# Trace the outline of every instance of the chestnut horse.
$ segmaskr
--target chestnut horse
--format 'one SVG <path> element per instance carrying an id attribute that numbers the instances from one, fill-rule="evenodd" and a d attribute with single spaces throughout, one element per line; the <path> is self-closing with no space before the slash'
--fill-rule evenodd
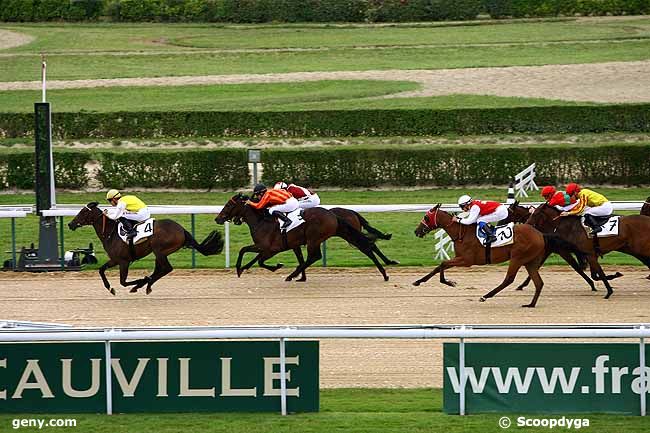
<path id="1" fill-rule="evenodd" d="M 499 286 L 480 298 L 482 302 L 494 296 L 513 282 L 519 269 L 524 266 L 535 284 L 536 291 L 530 303 L 522 306 L 532 308 L 536 305 L 543 286 L 543 282 L 539 274 L 539 269 L 549 251 L 554 252 L 562 250 L 568 250 L 576 254 L 582 253 L 571 244 L 562 240 L 556 236 L 543 234 L 530 225 L 519 224 L 514 226 L 514 241 L 511 245 L 492 248 L 492 263 L 498 263 L 510 261 L 505 279 Z M 454 243 L 455 257 L 449 260 L 444 261 L 431 272 L 413 283 L 417 286 L 427 281 L 437 273 L 441 273 L 440 281 L 446 284 L 441 271 L 458 266 L 467 267 L 486 264 L 485 249 L 481 244 L 476 236 L 476 224 L 466 226 L 452 220 L 452 215 L 440 209 L 440 203 L 425 214 L 415 231 L 416 236 L 423 237 L 428 233 L 438 228 L 442 228 L 451 238 Z"/>
<path id="2" fill-rule="evenodd" d="M 99 268 L 99 273 L 105 287 L 111 294 L 115 295 L 115 289 L 111 287 L 105 275 L 105 270 L 119 264 L 120 272 L 120 284 L 125 287 L 134 286 L 129 292 L 134 293 L 140 288 L 147 284 L 146 294 L 151 293 L 153 284 L 174 269 L 166 257 L 183 247 L 190 247 L 195 249 L 205 256 L 217 254 L 223 250 L 223 240 L 220 233 L 215 230 L 200 244 L 179 224 L 171 220 L 166 219 L 154 220 L 154 234 L 145 241 L 134 246 L 135 256 L 132 256 L 129 246 L 119 236 L 117 232 L 118 223 L 104 215 L 97 202 L 91 202 L 83 208 L 67 226 L 73 231 L 82 226 L 92 225 L 110 260 Z M 141 279 L 131 281 L 127 281 L 129 265 L 136 260 L 146 256 L 153 252 L 156 258 L 155 268 L 152 274 Z"/>
<path id="3" fill-rule="evenodd" d="M 601 267 L 598 262 L 593 239 L 588 237 L 578 217 L 574 216 L 560 217 L 561 211 L 545 203 L 535 210 L 526 221 L 544 233 L 555 233 L 567 241 L 574 244 L 583 251 L 588 253 L 587 259 L 593 272 L 599 273 L 607 289 L 606 300 L 610 297 L 613 292 Z M 636 258 L 650 268 L 650 218 L 642 215 L 634 215 L 630 216 L 621 216 L 619 220 L 619 232 L 618 236 L 599 237 L 599 249 L 604 254 L 613 251 L 623 252 Z"/>
<path id="4" fill-rule="evenodd" d="M 257 260 L 260 267 L 273 271 L 278 269 L 283 265 L 267 266 L 264 261 L 283 251 L 293 250 L 299 262 L 298 266 L 285 280 L 290 281 L 302 273 L 301 282 L 305 279 L 304 270 L 322 257 L 320 246 L 325 240 L 333 236 L 341 237 L 371 259 L 387 282 L 389 278 L 384 269 L 375 256 L 372 250 L 373 244 L 368 238 L 345 221 L 326 209 L 318 207 L 306 209 L 303 214 L 304 223 L 283 235 L 275 218 L 266 217 L 266 210 L 259 211 L 246 204 L 248 197 L 240 193 L 233 196 L 226 204 L 215 220 L 218 224 L 222 224 L 229 220 L 244 221 L 249 227 L 254 244 L 244 247 L 240 250 L 237 262 L 237 270 L 238 276 L 247 268 L 240 265 L 245 252 L 257 252 L 257 257 L 246 266 L 250 266 Z M 301 245 L 307 245 L 308 259 L 302 261 Z"/>

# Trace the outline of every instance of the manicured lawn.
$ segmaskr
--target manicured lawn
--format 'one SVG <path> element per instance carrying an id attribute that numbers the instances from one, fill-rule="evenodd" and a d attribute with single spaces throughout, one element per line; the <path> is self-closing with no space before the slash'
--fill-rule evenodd
<path id="1" fill-rule="evenodd" d="M 507 431 L 546 432 L 549 428 L 516 427 L 516 418 L 524 414 L 478 414 L 466 416 L 449 415 L 442 413 L 442 389 L 325 389 L 320 392 L 321 403 L 320 412 L 314 413 L 291 414 L 285 417 L 275 413 L 235 413 L 139 414 L 117 415 L 110 416 L 99 414 L 16 414 L 0 415 L 0 431 L 14 431 L 11 422 L 15 419 L 76 419 L 78 426 L 55 428 L 59 432 L 70 433 L 82 431 L 86 433 L 127 433 L 142 432 L 175 433 L 180 431 L 243 433 L 254 432 L 277 433 L 283 432 L 312 433 L 350 432 L 355 433 L 389 433 L 404 432 L 427 433 L 449 432 L 454 433 L 495 433 L 504 431 L 497 424 L 502 415 L 508 415 L 514 424 Z M 565 414 L 566 418 L 589 418 L 589 426 L 586 431 L 597 433 L 643 433 L 650 428 L 649 417 L 594 414 Z M 561 415 L 529 415 L 536 418 L 561 418 Z M 35 432 L 39 429 L 22 428 L 18 431 Z"/>

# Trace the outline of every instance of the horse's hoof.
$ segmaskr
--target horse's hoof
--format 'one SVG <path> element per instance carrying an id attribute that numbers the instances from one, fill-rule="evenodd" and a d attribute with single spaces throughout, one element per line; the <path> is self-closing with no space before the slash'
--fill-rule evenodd
<path id="1" fill-rule="evenodd" d="M 389 281 L 389 276 L 387 275 L 384 276 L 384 281 Z"/>
<path id="2" fill-rule="evenodd" d="M 591 287 L 591 291 L 593 292 L 597 292 L 598 290 L 597 291 L 596 287 Z"/>
<path id="3" fill-rule="evenodd" d="M 292 281 L 293 278 L 291 276 L 287 276 L 285 279 L 286 282 L 288 282 Z"/>
<path id="4" fill-rule="evenodd" d="M 114 288 L 109 288 L 109 292 L 114 296 L 116 295 L 116 292 Z"/>
<path id="5" fill-rule="evenodd" d="M 623 274 L 622 273 L 617 271 L 614 275 L 614 278 L 618 278 L 623 276 Z"/>
<path id="6" fill-rule="evenodd" d="M 613 293 L 609 293 L 605 295 L 604 298 L 605 299 L 609 299 L 610 297 Z"/>
<path id="7" fill-rule="evenodd" d="M 284 267 L 284 264 L 282 263 L 278 263 L 275 268 L 274 272 Z"/>
<path id="8" fill-rule="evenodd" d="M 443 281 L 443 285 L 444 284 L 451 287 L 456 287 L 457 283 L 455 281 L 447 280 L 448 281 Z"/>
<path id="9" fill-rule="evenodd" d="M 479 300 L 479 302 L 485 302 L 487 299 L 485 297 L 481 297 Z"/>
<path id="10" fill-rule="evenodd" d="M 388 260 L 390 261 L 386 264 L 389 265 L 399 265 L 400 263 L 399 261 L 393 260 Z"/>
<path id="11" fill-rule="evenodd" d="M 526 304 L 521 306 L 524 308 L 535 308 L 535 305 L 531 304 Z"/>
<path id="12" fill-rule="evenodd" d="M 414 286 L 419 286 L 421 284 L 420 281 L 416 281 L 412 283 Z"/>
<path id="13" fill-rule="evenodd" d="M 514 290 L 518 291 L 522 291 L 523 290 L 523 286 L 519 286 L 521 287 L 518 287 Z"/>
<path id="14" fill-rule="evenodd" d="M 301 279 L 299 279 L 295 281 L 301 282 L 305 282 L 307 280 L 306 277 L 306 276 L 304 277 L 299 278 Z"/>
<path id="15" fill-rule="evenodd" d="M 130 289 L 129 293 L 136 293 L 138 291 L 138 287 L 136 286 L 134 287 L 131 289 Z"/>
<path id="16" fill-rule="evenodd" d="M 146 295 L 148 295 L 152 292 L 152 288 L 151 287 L 147 287 L 146 291 Z"/>

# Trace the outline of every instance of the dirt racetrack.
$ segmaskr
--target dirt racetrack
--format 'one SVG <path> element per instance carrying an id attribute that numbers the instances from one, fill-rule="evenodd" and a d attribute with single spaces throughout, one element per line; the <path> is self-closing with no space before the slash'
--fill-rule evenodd
<path id="1" fill-rule="evenodd" d="M 650 283 L 646 267 L 618 267 L 625 275 L 614 282 L 615 293 L 610 300 L 602 299 L 604 290 L 593 294 L 584 282 L 568 268 L 556 266 L 544 268 L 541 274 L 546 284 L 537 309 L 524 309 L 519 306 L 529 302 L 532 291 L 514 292 L 514 285 L 486 303 L 478 302 L 479 297 L 498 284 L 505 274 L 506 267 L 496 266 L 448 271 L 448 277 L 458 282 L 457 288 L 442 286 L 436 278 L 421 287 L 411 286 L 413 281 L 427 272 L 426 268 L 390 268 L 391 281 L 385 283 L 374 269 L 313 268 L 308 274 L 308 283 L 284 283 L 288 270 L 282 269 L 276 273 L 255 269 L 238 279 L 232 270 L 177 271 L 155 284 L 152 295 L 132 294 L 117 285 L 118 294 L 114 298 L 104 289 L 96 272 L 41 274 L 0 273 L 0 319 L 56 322 L 79 326 L 274 325 L 443 324 L 649 322 Z M 321 340 L 321 387 L 441 387 L 442 355 L 441 341 L 403 340 Z M 112 271 L 108 277 L 114 284 L 118 283 L 118 274 Z M 145 275 L 145 271 L 134 271 L 133 276 Z"/>

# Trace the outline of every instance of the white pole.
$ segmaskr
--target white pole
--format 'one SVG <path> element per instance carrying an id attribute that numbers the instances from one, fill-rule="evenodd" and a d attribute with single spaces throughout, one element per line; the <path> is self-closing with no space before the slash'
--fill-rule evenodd
<path id="1" fill-rule="evenodd" d="M 42 102 L 46 102 L 46 68 L 47 68 L 46 64 L 45 55 L 41 53 L 42 67 L 41 75 L 42 81 Z"/>
<path id="2" fill-rule="evenodd" d="M 112 387 L 111 366 L 112 362 L 111 349 L 111 343 L 108 339 L 105 342 L 105 363 L 106 361 L 105 370 L 106 392 L 106 412 L 108 415 L 112 415 Z"/>
<path id="3" fill-rule="evenodd" d="M 285 338 L 280 338 L 280 377 L 281 399 L 281 414 L 285 417 L 287 414 L 287 398 L 286 375 L 286 363 L 285 342 Z"/>
<path id="4" fill-rule="evenodd" d="M 230 226 L 228 221 L 226 221 L 224 225 L 225 227 L 225 266 L 226 268 L 230 268 Z"/>
<path id="5" fill-rule="evenodd" d="M 646 406 L 647 380 L 647 376 L 645 370 L 646 363 L 645 356 L 645 348 L 644 339 L 642 336 L 640 339 L 639 351 L 640 369 L 641 374 L 640 378 L 641 382 L 640 395 L 640 416 L 646 416 Z M 645 329 L 645 326 L 641 325 L 640 328 L 641 330 Z"/>
<path id="6" fill-rule="evenodd" d="M 460 338 L 459 349 L 459 374 L 460 382 L 459 405 L 459 415 L 465 415 L 465 391 L 466 385 L 465 362 L 465 347 L 464 338 Z M 460 328 L 464 330 L 465 326 L 463 326 Z"/>

